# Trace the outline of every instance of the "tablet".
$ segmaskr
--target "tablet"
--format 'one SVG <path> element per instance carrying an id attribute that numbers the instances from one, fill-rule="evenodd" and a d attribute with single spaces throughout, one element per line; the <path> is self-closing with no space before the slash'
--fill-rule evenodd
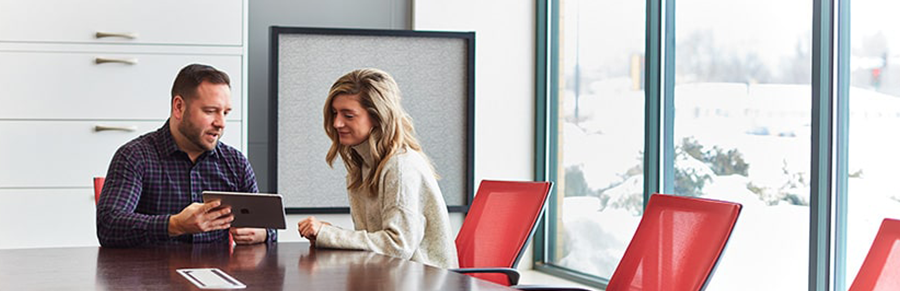
<path id="1" fill-rule="evenodd" d="M 234 219 L 231 224 L 232 227 L 248 227 L 261 228 L 286 229 L 285 214 L 281 195 L 277 194 L 251 193 L 210 191 L 202 191 L 204 203 L 216 200 L 221 200 L 221 204 L 231 206 L 231 211 L 234 216 Z"/>

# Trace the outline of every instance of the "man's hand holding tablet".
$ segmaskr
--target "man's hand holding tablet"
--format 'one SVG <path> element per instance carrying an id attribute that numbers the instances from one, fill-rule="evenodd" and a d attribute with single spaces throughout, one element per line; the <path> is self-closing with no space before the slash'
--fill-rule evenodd
<path id="1" fill-rule="evenodd" d="M 169 220 L 168 231 L 170 237 L 179 236 L 185 234 L 191 234 L 230 228 L 234 218 L 231 214 L 231 207 L 227 206 L 222 206 L 219 201 L 209 201 L 206 203 L 193 203 L 184 209 L 178 214 L 170 216 Z"/>

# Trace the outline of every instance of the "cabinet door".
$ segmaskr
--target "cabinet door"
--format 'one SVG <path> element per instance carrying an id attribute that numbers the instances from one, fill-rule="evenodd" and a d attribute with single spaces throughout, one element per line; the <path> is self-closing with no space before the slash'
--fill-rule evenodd
<path id="1" fill-rule="evenodd" d="M 0 184 L 0 188 L 67 188 L 92 187 L 92 177 L 106 175 L 109 163 L 116 150 L 122 145 L 134 138 L 145 133 L 154 131 L 163 125 L 164 119 L 154 121 L 122 121 L 118 122 L 102 121 L 0 121 Z M 242 138 L 241 123 L 237 121 L 228 121 L 221 141 L 241 150 Z M 114 127 L 110 128 L 97 128 L 97 126 Z"/>
<path id="2" fill-rule="evenodd" d="M 92 188 L 74 188 L 72 189 L 0 189 L 0 212 L 5 219 L 0 219 L 0 231 L 3 235 L 0 241 L 0 249 L 17 248 L 94 246 L 99 245 L 96 233 L 95 208 Z"/>
<path id="3" fill-rule="evenodd" d="M 226 45 L 241 46 L 243 41 L 243 4 L 241 0 L 159 0 L 147 1 L 91 0 L 66 1 L 54 0 L 0 0 L 0 41 L 29 42 L 100 43 L 169 44 L 206 45 Z"/>
<path id="4" fill-rule="evenodd" d="M 149 54 L 30 52 L 0 51 L 0 105 L 0 119 L 72 119 L 93 120 L 116 119 L 165 119 L 169 116 L 172 83 L 180 69 L 191 62 L 211 65 L 229 74 L 231 78 L 233 112 L 242 113 L 242 60 L 240 55 L 183 55 Z M 97 58 L 102 58 L 134 63 L 97 63 Z M 239 120 L 242 114 L 231 114 L 228 119 Z"/>

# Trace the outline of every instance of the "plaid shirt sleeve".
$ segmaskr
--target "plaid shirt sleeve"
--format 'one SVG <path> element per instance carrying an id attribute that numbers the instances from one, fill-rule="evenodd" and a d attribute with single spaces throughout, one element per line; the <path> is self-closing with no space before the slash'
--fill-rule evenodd
<path id="1" fill-rule="evenodd" d="M 141 198 L 142 188 L 142 175 L 144 174 L 140 165 L 142 161 L 138 151 L 132 151 L 126 146 L 117 151 L 112 160 L 107 174 L 97 206 L 97 234 L 101 245 L 111 247 L 127 247 L 141 245 L 148 242 L 168 240 L 168 223 L 170 215 L 148 215 L 135 212 Z"/>

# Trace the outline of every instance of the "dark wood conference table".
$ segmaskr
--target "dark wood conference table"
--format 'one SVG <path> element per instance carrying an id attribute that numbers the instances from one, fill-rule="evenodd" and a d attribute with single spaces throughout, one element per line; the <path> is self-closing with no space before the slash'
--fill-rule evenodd
<path id="1" fill-rule="evenodd" d="M 201 290 L 175 271 L 184 268 L 218 268 L 245 284 L 248 290 L 514 290 L 507 287 L 423 264 L 362 251 L 311 249 L 308 243 L 273 243 L 230 248 L 226 245 L 176 245 L 148 248 L 123 249 L 96 247 L 27 249 L 0 250 L 0 290 L 121 290 L 125 289 L 150 290 Z"/>

